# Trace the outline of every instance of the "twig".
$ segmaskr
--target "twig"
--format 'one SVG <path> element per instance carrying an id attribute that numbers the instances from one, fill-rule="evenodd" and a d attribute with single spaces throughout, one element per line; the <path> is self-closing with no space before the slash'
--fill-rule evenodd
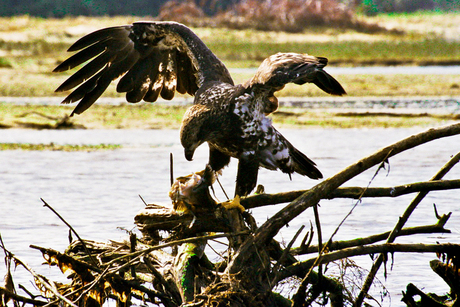
<path id="1" fill-rule="evenodd" d="M 138 195 L 146 207 L 148 205 L 141 195 L 140 194 Z"/>
<path id="2" fill-rule="evenodd" d="M 418 205 L 428 193 L 428 191 L 424 191 L 419 193 L 413 200 L 399 219 L 391 233 L 388 235 L 387 243 L 392 243 L 395 239 L 400 231 L 409 218 L 412 213 Z M 369 290 L 375 276 L 384 260 L 384 254 L 380 254 L 374 263 L 370 271 L 354 304 L 354 306 L 360 307 L 362 304 L 365 296 Z M 460 161 L 460 151 L 446 163 L 430 180 L 438 180 L 442 179 L 444 175 L 448 173 L 450 169 Z"/>
<path id="3" fill-rule="evenodd" d="M 272 270 L 275 274 L 272 280 L 271 284 L 272 286 L 276 285 L 276 281 L 278 277 L 277 277 L 279 273 L 279 269 L 284 260 L 289 254 L 291 248 L 294 243 L 297 239 L 298 237 L 305 227 L 303 224 L 296 233 L 285 249 L 283 251 L 277 262 L 273 268 Z"/>
<path id="4" fill-rule="evenodd" d="M 3 239 L 0 232 L 0 247 L 3 249 L 5 256 L 6 273 L 4 279 L 4 288 L 0 288 L 0 304 L 1 306 L 6 305 L 8 301 L 12 298 L 9 294 L 10 293 L 17 294 L 16 291 L 14 284 L 13 278 L 11 272 L 11 265 L 13 254 L 7 250 L 3 241 Z M 14 306 L 17 307 L 19 306 L 16 300 L 13 300 Z M 1 289 L 3 289 L 7 292 L 2 293 Z"/>
<path id="5" fill-rule="evenodd" d="M 344 258 L 371 254 L 384 253 L 393 253 L 397 252 L 412 253 L 424 253 L 428 252 L 439 253 L 445 253 L 449 252 L 454 253 L 460 253 L 460 244 L 453 244 L 449 243 L 439 244 L 409 244 L 387 243 L 380 244 L 361 246 L 343 249 L 339 251 L 330 252 L 322 255 L 321 260 L 316 264 L 324 264 Z M 294 275 L 300 275 L 307 270 L 314 266 L 317 259 L 317 257 L 299 262 L 287 267 L 281 271 L 280 276 L 277 282 Z"/>
<path id="6" fill-rule="evenodd" d="M 371 244 L 381 241 L 386 240 L 391 232 L 389 231 L 379 234 L 372 235 L 364 238 L 359 238 L 351 240 L 343 241 L 334 241 L 330 243 L 328 248 L 330 252 L 331 251 L 338 250 L 351 247 L 359 246 Z M 450 233 L 451 231 L 443 227 L 451 215 L 449 212 L 449 214 L 441 216 L 437 223 L 432 225 L 420 226 L 404 228 L 396 235 L 400 236 L 407 236 L 416 234 L 429 233 Z M 310 246 L 304 246 L 306 247 L 300 246 L 300 247 L 291 249 L 291 255 L 301 255 L 305 254 L 314 253 L 318 251 L 318 246 L 314 245 Z"/>
<path id="7" fill-rule="evenodd" d="M 321 226 L 318 209 L 318 204 L 314 205 L 316 206 L 313 206 L 314 213 L 316 226 L 317 228 L 318 236 L 317 234 L 318 240 L 318 254 L 319 256 L 322 252 L 323 247 L 322 242 L 322 233 Z M 322 268 L 320 265 L 318 272 L 320 280 L 321 279 L 322 273 Z"/>
<path id="8" fill-rule="evenodd" d="M 174 177 L 173 160 L 173 153 L 170 153 L 170 185 L 172 186 L 174 183 Z"/>
<path id="9" fill-rule="evenodd" d="M 137 237 L 135 233 L 131 232 L 129 237 L 130 241 L 130 251 L 131 253 L 136 251 L 137 239 Z M 135 266 L 131 266 L 130 271 L 131 269 L 131 276 L 134 278 L 136 278 L 136 273 Z"/>
<path id="10" fill-rule="evenodd" d="M 28 271 L 33 275 L 37 282 L 44 286 L 45 288 L 51 292 L 58 298 L 73 307 L 78 307 L 74 303 L 69 300 L 64 296 L 59 293 L 56 288 L 48 282 L 45 278 L 38 274 L 29 266 L 24 262 L 18 258 L 16 256 L 12 255 L 16 262 L 17 263 L 21 265 Z"/>
<path id="11" fill-rule="evenodd" d="M 221 189 L 224 194 L 224 195 L 227 199 L 228 200 L 230 199 L 227 194 L 217 175 L 216 176 L 216 180 L 218 183 Z"/>
<path id="12" fill-rule="evenodd" d="M 102 271 L 101 267 L 93 266 L 93 265 L 81 260 L 75 258 L 66 254 L 61 253 L 58 251 L 48 248 L 46 248 L 38 246 L 32 244 L 28 247 L 39 250 L 42 254 L 46 254 L 49 256 L 57 258 L 57 259 L 61 258 L 66 262 L 68 262 L 72 263 L 72 266 L 79 266 L 87 270 L 95 271 L 96 272 L 101 273 Z"/>
<path id="13" fill-rule="evenodd" d="M 93 263 L 97 268 L 98 264 L 92 256 L 87 247 L 85 243 L 81 238 L 79 235 L 69 223 L 55 210 L 42 198 L 40 198 L 43 203 L 44 203 L 44 207 L 46 207 L 50 209 L 62 222 L 68 226 L 71 231 L 75 234 L 80 242 L 81 242 L 84 249 L 92 263 Z"/>
<path id="14" fill-rule="evenodd" d="M 237 236 L 246 235 L 250 232 L 247 231 L 242 231 L 234 233 L 227 233 L 203 236 L 187 238 L 179 240 L 172 241 L 167 243 L 154 246 L 138 251 L 128 254 L 122 256 L 112 260 L 104 265 L 109 266 L 116 262 L 121 260 L 125 258 L 131 258 L 131 261 L 135 261 L 139 257 L 155 250 L 162 249 L 164 248 L 182 244 L 187 243 L 203 240 L 208 240 L 217 238 Z"/>
<path id="15" fill-rule="evenodd" d="M 84 286 L 80 289 L 78 290 L 82 290 L 85 286 L 87 288 L 82 292 L 81 292 L 79 296 L 73 301 L 76 303 L 83 298 L 84 294 L 85 295 L 94 288 L 107 273 L 108 273 L 109 267 L 107 267 L 97 278 L 90 283 Z M 67 295 L 68 296 L 69 296 L 76 292 L 73 292 Z"/>
<path id="16" fill-rule="evenodd" d="M 171 297 L 161 302 L 166 306 L 177 306 L 182 301 L 180 295 L 177 290 L 172 288 L 165 279 L 158 271 L 153 265 L 151 261 L 148 257 L 144 257 L 143 260 L 147 267 L 154 276 L 155 278 L 160 284 L 163 288 L 164 291 L 171 296 Z"/>
<path id="17" fill-rule="evenodd" d="M 0 286 L 0 297 L 4 295 L 14 300 L 15 301 L 19 301 L 27 304 L 31 304 L 37 306 L 43 306 L 49 303 L 47 302 L 29 298 L 22 296 L 19 295 L 13 292 L 12 292 L 5 288 Z"/>
<path id="18" fill-rule="evenodd" d="M 306 233 L 306 234 L 302 241 L 301 242 L 300 247 L 303 248 L 308 248 L 310 245 L 312 241 L 314 233 L 313 226 L 310 220 L 310 231 Z M 308 238 L 308 243 L 307 241 Z M 317 251 L 317 248 L 316 249 Z"/>

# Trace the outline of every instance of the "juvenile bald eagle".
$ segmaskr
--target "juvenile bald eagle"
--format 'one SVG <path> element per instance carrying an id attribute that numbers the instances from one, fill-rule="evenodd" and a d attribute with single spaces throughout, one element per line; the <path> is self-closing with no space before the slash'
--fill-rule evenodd
<path id="1" fill-rule="evenodd" d="M 130 102 L 155 102 L 159 96 L 168 100 L 174 97 L 175 91 L 195 96 L 193 104 L 184 115 L 180 136 L 187 160 L 192 160 L 196 148 L 206 141 L 210 145 L 209 164 L 213 171 L 217 171 L 228 165 L 231 156 L 239 160 L 235 194 L 242 196 L 249 194 L 255 188 L 259 166 L 272 170 L 278 169 L 289 174 L 296 172 L 314 179 L 322 178 L 321 172 L 315 167 L 315 163 L 291 145 L 273 126 L 267 115 L 277 109 L 278 102 L 274 94 L 290 82 L 297 84 L 312 83 L 331 95 L 342 95 L 346 92 L 335 79 L 323 70 L 327 63 L 326 58 L 294 53 L 277 53 L 264 60 L 253 78 L 243 84 L 235 85 L 226 67 L 188 27 L 174 22 L 137 22 L 131 25 L 105 28 L 86 35 L 71 46 L 68 51 L 79 51 L 55 68 L 55 72 L 65 71 L 91 60 L 56 89 L 57 92 L 67 91 L 77 87 L 64 99 L 63 103 L 79 102 L 71 115 L 83 113 L 99 98 L 113 80 L 121 77 L 117 85 L 117 92 L 126 92 L 126 99 Z"/>

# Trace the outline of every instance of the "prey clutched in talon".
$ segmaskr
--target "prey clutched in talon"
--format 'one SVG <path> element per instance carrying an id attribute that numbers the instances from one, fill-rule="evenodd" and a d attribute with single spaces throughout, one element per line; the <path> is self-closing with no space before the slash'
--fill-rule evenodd
<path id="1" fill-rule="evenodd" d="M 172 186 L 169 195 L 172 201 L 175 210 L 179 212 L 189 213 L 190 212 L 195 213 L 201 210 L 205 210 L 216 206 L 216 201 L 210 196 L 209 187 L 216 181 L 216 174 L 208 165 L 204 170 L 184 176 L 178 177 Z"/>

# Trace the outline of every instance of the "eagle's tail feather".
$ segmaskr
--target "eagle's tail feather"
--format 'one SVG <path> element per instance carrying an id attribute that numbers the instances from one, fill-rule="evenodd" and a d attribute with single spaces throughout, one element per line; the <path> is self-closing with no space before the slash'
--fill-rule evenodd
<path id="1" fill-rule="evenodd" d="M 302 175 L 303 175 L 307 176 L 312 179 L 319 179 L 323 178 L 323 176 L 321 172 L 316 168 L 316 164 L 304 154 L 291 145 L 290 150 L 290 155 L 294 163 L 294 171 Z"/>

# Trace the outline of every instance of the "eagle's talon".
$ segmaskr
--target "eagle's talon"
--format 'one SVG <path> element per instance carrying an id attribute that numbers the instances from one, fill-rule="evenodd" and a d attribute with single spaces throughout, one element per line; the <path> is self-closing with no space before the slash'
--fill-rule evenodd
<path id="1" fill-rule="evenodd" d="M 245 212 L 247 210 L 241 205 L 240 200 L 240 196 L 238 195 L 236 195 L 234 199 L 224 202 L 221 203 L 223 207 L 227 209 L 228 210 L 233 209 L 237 209 L 241 213 Z"/>

